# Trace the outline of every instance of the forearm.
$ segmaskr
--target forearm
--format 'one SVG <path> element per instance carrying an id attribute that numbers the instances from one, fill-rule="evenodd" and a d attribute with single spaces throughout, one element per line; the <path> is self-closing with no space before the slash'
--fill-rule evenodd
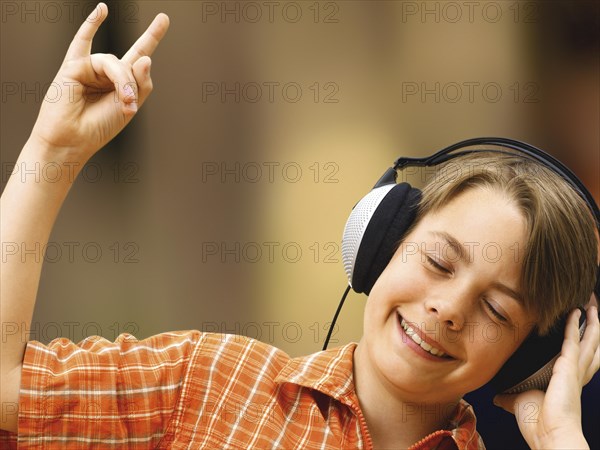
<path id="1" fill-rule="evenodd" d="M 9 179 L 0 201 L 1 216 L 0 229 L 2 252 L 0 279 L 0 310 L 2 326 L 1 355 L 2 373 L 4 374 L 20 364 L 26 343 L 22 333 L 24 325 L 29 330 L 43 263 L 43 252 L 46 246 L 58 212 L 83 162 L 69 161 L 67 154 L 56 150 L 52 152 L 43 143 L 30 138 L 24 147 L 16 163 L 16 171 Z"/>

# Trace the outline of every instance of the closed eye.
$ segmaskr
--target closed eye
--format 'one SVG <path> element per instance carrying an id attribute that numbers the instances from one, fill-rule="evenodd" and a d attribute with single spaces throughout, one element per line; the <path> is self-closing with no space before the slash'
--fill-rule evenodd
<path id="1" fill-rule="evenodd" d="M 499 313 L 488 301 L 484 299 L 484 302 L 486 307 L 494 317 L 503 322 L 508 322 L 508 319 Z"/>
<path id="2" fill-rule="evenodd" d="M 435 269 L 444 273 L 451 274 L 452 272 L 448 269 L 441 265 L 436 261 L 430 257 L 426 255 L 426 262 Z"/>

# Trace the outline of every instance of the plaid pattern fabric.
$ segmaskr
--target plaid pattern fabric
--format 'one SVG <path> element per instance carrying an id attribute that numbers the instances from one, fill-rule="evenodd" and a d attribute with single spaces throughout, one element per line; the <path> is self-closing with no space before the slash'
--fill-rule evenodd
<path id="1" fill-rule="evenodd" d="M 140 341 L 127 334 L 122 335 L 113 343 L 103 338 L 89 337 L 77 345 L 62 337 L 46 345 L 33 341 L 28 343 L 23 364 L 18 423 L 18 448 L 27 449 L 149 449 L 227 449 L 248 448 L 273 449 L 369 449 L 373 446 L 353 385 L 352 368 L 355 343 L 300 358 L 291 358 L 278 348 L 242 336 L 183 331 L 160 334 Z M 463 401 L 458 407 L 450 430 L 442 430 L 428 436 L 415 445 L 415 449 L 477 449 L 483 446 L 475 427 L 475 418 L 469 405 Z M 15 436 L 3 433 L 2 448 L 16 447 Z"/>

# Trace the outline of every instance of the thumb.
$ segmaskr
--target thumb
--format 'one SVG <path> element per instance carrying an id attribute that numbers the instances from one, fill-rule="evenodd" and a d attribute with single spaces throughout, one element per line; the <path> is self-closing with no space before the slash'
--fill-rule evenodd
<path id="1" fill-rule="evenodd" d="M 516 402 L 517 394 L 498 394 L 493 399 L 494 406 L 495 405 L 514 415 L 515 413 L 515 406 Z"/>

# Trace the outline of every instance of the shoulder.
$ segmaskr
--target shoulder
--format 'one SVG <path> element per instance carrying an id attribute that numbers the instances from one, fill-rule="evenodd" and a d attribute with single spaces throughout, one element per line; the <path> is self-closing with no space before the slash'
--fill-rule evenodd
<path id="1" fill-rule="evenodd" d="M 194 370 L 209 373 L 213 376 L 220 372 L 229 376 L 239 375 L 243 378 L 259 377 L 274 380 L 277 375 L 291 359 L 289 355 L 282 350 L 270 345 L 249 337 L 239 335 L 210 333 L 202 333 L 199 338 L 191 360 Z"/>
<path id="2" fill-rule="evenodd" d="M 283 384 L 293 385 L 295 390 L 305 388 L 322 392 L 339 400 L 346 401 L 355 396 L 352 380 L 352 356 L 356 344 L 352 343 L 342 347 L 293 358 L 282 350 L 252 338 L 230 334 L 202 333 L 191 358 L 190 378 L 194 384 L 200 383 L 201 389 L 212 388 L 216 385 L 233 385 L 260 386 L 265 389 L 277 390 Z"/>

